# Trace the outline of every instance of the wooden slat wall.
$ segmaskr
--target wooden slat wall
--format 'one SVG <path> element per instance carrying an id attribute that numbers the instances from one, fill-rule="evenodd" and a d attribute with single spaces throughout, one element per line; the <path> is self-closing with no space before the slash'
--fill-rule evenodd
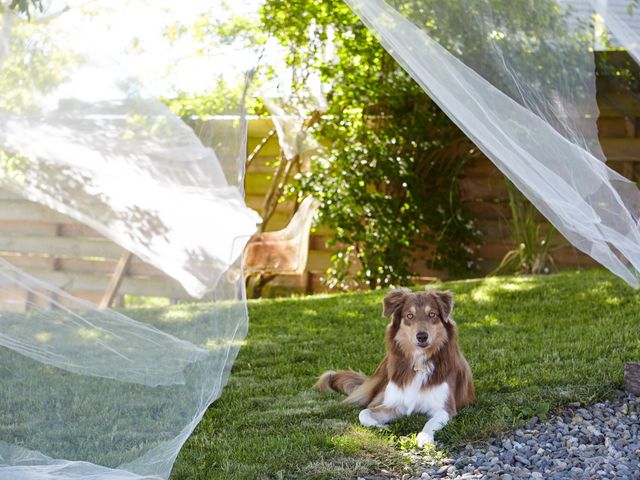
<path id="1" fill-rule="evenodd" d="M 0 191 L 0 256 L 21 267 L 38 277 L 93 302 L 98 302 L 122 252 L 121 248 L 98 234 L 91 229 L 45 207 L 25 200 L 8 192 Z M 464 202 L 470 210 L 484 236 L 484 243 L 477 249 L 476 258 L 481 267 L 481 273 L 490 271 L 512 247 L 506 222 L 510 216 L 502 174 L 485 158 L 481 158 L 466 169 L 461 188 Z M 599 124 L 602 145 L 612 167 L 635 182 L 640 171 L 640 95 L 621 94 L 603 88 L 598 97 L 601 113 Z M 177 283 L 152 266 L 134 259 L 121 288 L 118 301 L 122 302 L 122 294 L 187 298 L 186 294 Z M 258 155 L 248 172 L 245 185 L 248 205 L 260 213 L 264 195 L 269 187 L 274 162 L 280 153 L 277 138 L 273 137 Z M 331 253 L 326 244 L 331 235 L 331 230 L 321 226 L 312 231 L 308 265 L 312 289 L 316 291 L 323 290 L 320 279 L 330 264 Z M 568 245 L 566 241 L 558 236 L 553 256 L 559 268 L 595 265 L 593 260 Z M 266 294 L 303 292 L 308 279 L 301 277 L 278 277 L 265 290 Z M 249 121 L 248 152 L 272 129 L 272 123 L 267 118 Z M 291 202 L 281 203 L 266 230 L 282 229 L 288 222 L 292 209 Z M 446 277 L 446 273 L 421 270 L 421 275 Z M 414 261 L 417 266 L 421 264 L 422 252 L 415 252 Z"/>
<path id="2" fill-rule="evenodd" d="M 511 217 L 503 176 L 490 160 L 481 157 L 466 169 L 461 184 L 463 200 L 483 235 L 484 242 L 476 250 L 475 259 L 480 267 L 478 274 L 485 274 L 492 271 L 508 251 L 514 248 L 508 228 L 508 221 Z M 598 105 L 600 109 L 598 124 L 601 143 L 610 167 L 633 181 L 637 181 L 640 174 L 640 94 L 617 92 L 615 82 L 600 81 L 598 87 Z M 332 233 L 326 228 L 321 226 L 311 235 L 308 269 L 314 291 L 324 291 L 320 279 L 330 264 L 331 251 L 327 249 L 326 242 Z M 553 240 L 552 256 L 558 268 L 586 268 L 598 265 L 593 259 L 574 248 L 558 233 Z M 261 194 L 267 189 L 263 186 L 255 191 L 251 189 L 267 182 L 269 171 L 268 162 L 273 161 L 278 154 L 276 140 L 272 139 L 268 150 L 264 151 L 259 168 L 248 172 L 247 183 L 250 204 L 255 208 L 259 207 Z M 265 290 L 268 295 L 270 287 L 275 293 L 286 291 L 304 292 L 305 277 L 295 278 L 285 277 L 274 280 Z M 424 266 L 424 254 L 416 251 L 413 255 L 413 264 L 422 276 L 448 278 L 446 272 L 427 270 Z M 283 204 L 270 229 L 279 228 L 285 225 L 289 216 L 290 206 Z M 259 141 L 258 135 L 254 135 L 249 144 L 254 145 Z M 269 126 L 262 129 L 268 131 Z"/>
<path id="3" fill-rule="evenodd" d="M 105 290 L 109 279 L 123 250 L 119 246 L 100 235 L 87 226 L 43 206 L 23 199 L 14 194 L 0 189 L 0 256 L 38 278 L 69 292 L 78 297 L 97 303 Z M 175 298 L 185 298 L 186 294 L 179 284 L 154 267 L 135 258 L 129 269 L 129 273 L 124 280 L 118 300 L 121 304 L 123 294 L 145 296 L 161 296 Z"/>

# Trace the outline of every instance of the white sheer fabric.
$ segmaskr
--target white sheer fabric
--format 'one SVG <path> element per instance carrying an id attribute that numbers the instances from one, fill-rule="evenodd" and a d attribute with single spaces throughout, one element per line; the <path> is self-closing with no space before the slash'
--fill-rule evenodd
<path id="1" fill-rule="evenodd" d="M 95 40 L 111 28 L 93 26 L 90 14 L 81 22 L 70 22 L 67 13 L 51 14 L 27 24 L 5 12 L 0 15 L 0 185 L 79 219 L 179 280 L 192 295 L 213 301 L 170 311 L 140 312 L 135 320 L 109 310 L 100 311 L 0 261 L 0 480 L 117 479 L 167 479 L 179 449 L 222 388 L 248 325 L 239 255 L 260 218 L 244 205 L 241 183 L 244 165 L 244 129 L 239 101 L 221 120 L 208 122 L 207 147 L 115 61 L 101 54 Z M 591 30 L 583 8 L 570 10 L 551 0 L 394 0 L 346 0 L 398 61 L 469 136 L 569 240 L 632 285 L 639 285 L 640 239 L 637 222 L 640 199 L 636 186 L 607 167 L 597 139 Z M 137 5 L 144 14 L 154 7 L 134 0 L 108 6 L 126 18 L 144 24 L 127 6 Z M 135 49 L 138 43 L 113 27 L 113 45 Z M 296 137 L 288 143 L 294 154 L 305 148 Z M 299 130 L 301 115 L 297 113 L 291 131 Z M 167 55 L 171 67 L 180 62 Z M 282 118 L 293 114 L 281 107 Z M 87 27 L 78 33 L 76 23 Z"/>
<path id="2" fill-rule="evenodd" d="M 179 310 L 140 312 L 135 320 L 110 310 L 100 310 L 30 276 L 0 259 L 0 480 L 135 479 L 167 479 L 178 452 L 206 410 L 220 394 L 248 325 L 240 254 L 261 218 L 245 206 L 242 189 L 246 135 L 241 98 L 221 96 L 225 103 L 222 114 L 198 125 L 202 140 L 123 68 L 119 51 L 139 44 L 134 37 L 126 37 L 127 23 L 142 33 L 163 33 L 140 21 L 139 9 L 153 13 L 155 4 L 129 0 L 103 7 L 111 12 L 111 25 L 102 24 L 106 17 L 84 13 L 85 2 L 70 10 L 51 10 L 29 23 L 0 7 L 0 186 L 66 214 L 86 224 L 177 279 L 190 294 L 205 301 Z M 227 85 L 244 80 L 244 73 L 234 75 L 230 65 L 222 65 Z M 138 59 L 140 74 L 163 71 Z M 177 15 L 194 5 L 173 2 Z M 156 52 L 152 57 L 174 62 L 173 56 Z M 168 64 L 175 80 L 189 77 L 175 74 L 176 64 Z M 103 52 L 106 45 L 119 63 Z"/>
<path id="3" fill-rule="evenodd" d="M 605 27 L 626 50 L 633 57 L 636 62 L 640 64 L 640 5 L 632 0 L 592 0 L 591 3 L 596 12 L 602 17 Z"/>
<path id="4" fill-rule="evenodd" d="M 312 136 L 308 134 L 306 124 L 309 119 L 309 115 L 313 110 L 308 109 L 301 105 L 296 103 L 294 99 L 290 98 L 274 97 L 264 97 L 263 101 L 268 110 L 275 127 L 279 144 L 282 151 L 287 159 L 293 159 L 296 155 L 300 155 L 318 149 L 318 144 Z"/>
<path id="5" fill-rule="evenodd" d="M 299 155 L 318 150 L 321 146 L 309 132 L 312 122 L 312 115 L 326 111 L 326 103 L 325 92 L 328 86 L 322 82 L 320 76 L 316 73 L 287 65 L 286 61 L 287 51 L 275 41 L 268 41 L 264 47 L 263 56 L 269 64 L 269 68 L 278 73 L 274 78 L 269 78 L 255 94 L 264 104 L 275 127 L 278 142 L 285 157 L 290 160 Z M 330 62 L 333 54 L 330 39 L 321 54 L 325 62 Z"/>
<path id="6" fill-rule="evenodd" d="M 245 206 L 238 180 L 238 152 L 245 144 L 237 141 L 245 131 L 240 117 L 236 116 L 232 130 L 219 143 L 233 146 L 237 154 L 230 158 L 219 158 L 213 148 L 205 148 L 192 130 L 109 59 L 95 53 L 99 47 L 92 44 L 90 35 L 58 25 L 55 20 L 35 25 L 13 25 L 12 15 L 4 15 L 3 38 L 8 51 L 3 64 L 14 66 L 20 57 L 32 57 L 41 61 L 9 74 L 0 111 L 0 147 L 6 152 L 0 185 L 14 190 L 29 199 L 46 205 L 81 221 L 177 279 L 193 297 L 201 297 L 214 288 L 220 277 L 239 256 L 261 218 Z M 19 74 L 47 78 L 41 85 L 33 81 L 28 87 L 17 84 Z M 32 42 L 34 35 L 40 35 L 40 42 Z"/>
<path id="7" fill-rule="evenodd" d="M 72 479 L 121 480 L 156 480 L 168 478 L 178 452 L 209 406 L 221 393 L 239 346 L 247 331 L 246 307 L 243 301 L 243 280 L 219 282 L 213 302 L 193 305 L 181 311 L 140 311 L 140 320 L 134 320 L 111 310 L 96 310 L 93 305 L 76 299 L 21 272 L 0 258 L 0 468 L 0 480 L 65 480 Z"/>
<path id="8" fill-rule="evenodd" d="M 395 1 L 388 4 L 381 0 L 345 0 L 367 26 L 376 32 L 382 44 L 436 102 L 570 242 L 635 287 L 639 287 L 640 251 L 640 234 L 637 221 L 640 196 L 635 185 L 606 166 L 597 135 L 592 28 L 587 17 L 579 17 L 577 9 L 568 9 L 553 1 L 452 0 L 445 2 L 434 0 Z"/>

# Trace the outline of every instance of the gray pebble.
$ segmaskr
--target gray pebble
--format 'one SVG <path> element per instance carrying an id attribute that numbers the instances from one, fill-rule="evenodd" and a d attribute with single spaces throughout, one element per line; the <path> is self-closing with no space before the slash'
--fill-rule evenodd
<path id="1" fill-rule="evenodd" d="M 441 467 L 436 471 L 437 476 L 438 475 L 442 475 L 446 473 L 448 471 L 449 467 L 448 465 L 445 465 Z"/>

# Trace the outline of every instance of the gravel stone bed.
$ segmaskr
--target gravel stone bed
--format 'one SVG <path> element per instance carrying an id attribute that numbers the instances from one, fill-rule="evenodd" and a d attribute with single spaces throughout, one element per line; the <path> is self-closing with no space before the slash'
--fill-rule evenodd
<path id="1" fill-rule="evenodd" d="M 505 480 L 522 479 L 621 479 L 640 480 L 640 398 L 630 394 L 619 393 L 618 399 L 583 407 L 578 403 L 569 404 L 559 416 L 555 416 L 543 423 L 535 417 L 522 428 L 480 445 L 469 444 L 459 452 L 457 458 L 447 458 L 436 460 L 415 454 L 408 454 L 413 471 L 397 478 L 385 472 L 368 479 L 388 479 L 409 480 L 447 478 L 454 479 L 478 479 L 493 478 Z"/>

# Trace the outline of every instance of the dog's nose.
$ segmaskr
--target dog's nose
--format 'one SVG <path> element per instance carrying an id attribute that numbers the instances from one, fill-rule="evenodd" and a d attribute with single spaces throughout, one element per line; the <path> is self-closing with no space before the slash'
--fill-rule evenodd
<path id="1" fill-rule="evenodd" d="M 428 333 L 426 332 L 419 332 L 416 334 L 416 338 L 419 343 L 426 343 L 428 339 Z"/>

